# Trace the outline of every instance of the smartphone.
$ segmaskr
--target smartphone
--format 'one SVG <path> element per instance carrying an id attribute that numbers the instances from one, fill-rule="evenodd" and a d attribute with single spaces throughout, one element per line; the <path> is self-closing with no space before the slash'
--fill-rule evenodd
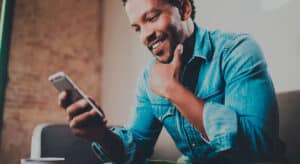
<path id="1" fill-rule="evenodd" d="M 81 99 L 85 99 L 91 107 L 97 109 L 97 112 L 103 120 L 105 117 L 104 113 L 90 100 L 82 90 L 80 90 L 78 86 L 73 82 L 69 76 L 68 76 L 63 72 L 58 72 L 54 74 L 49 76 L 48 80 L 50 81 L 59 92 L 66 91 L 68 95 L 68 100 L 71 104 Z"/>

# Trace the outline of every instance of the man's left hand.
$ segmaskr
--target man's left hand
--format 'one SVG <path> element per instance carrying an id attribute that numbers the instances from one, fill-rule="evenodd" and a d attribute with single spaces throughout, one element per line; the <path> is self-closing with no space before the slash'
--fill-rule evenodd
<path id="1" fill-rule="evenodd" d="M 181 55 L 183 52 L 183 46 L 182 44 L 178 44 L 174 52 L 173 59 L 170 63 L 166 64 L 158 62 L 156 62 L 153 66 L 149 76 L 151 89 L 157 94 L 160 96 L 169 98 L 168 97 L 168 92 L 173 89 L 174 84 L 178 83 L 180 78 L 181 64 Z"/>

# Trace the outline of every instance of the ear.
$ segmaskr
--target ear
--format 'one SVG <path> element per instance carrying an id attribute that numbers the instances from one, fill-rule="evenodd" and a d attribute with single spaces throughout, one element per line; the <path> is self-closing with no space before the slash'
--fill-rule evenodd
<path id="1" fill-rule="evenodd" d="M 186 20 L 190 18 L 191 16 L 192 10 L 192 6 L 190 0 L 180 0 L 180 4 L 179 9 L 181 15 L 181 19 L 184 20 Z"/>

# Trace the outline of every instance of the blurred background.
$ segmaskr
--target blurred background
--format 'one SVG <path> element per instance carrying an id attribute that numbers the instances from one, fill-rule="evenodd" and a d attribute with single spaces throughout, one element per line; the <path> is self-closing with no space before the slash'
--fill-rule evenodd
<path id="1" fill-rule="evenodd" d="M 0 164 L 17 164 L 21 158 L 29 157 L 32 130 L 38 123 L 66 123 L 66 114 L 57 106 L 57 92 L 47 79 L 49 75 L 59 71 L 64 71 L 89 95 L 95 98 L 107 115 L 108 123 L 112 125 L 124 125 L 130 117 L 130 110 L 134 105 L 134 94 L 137 77 L 147 62 L 151 59 L 151 55 L 142 45 L 130 27 L 125 11 L 120 0 L 5 0 L 11 5 L 8 12 L 3 12 L 3 4 L 1 21 L 4 20 L 3 13 L 8 13 L 8 25 L 11 19 L 11 27 L 4 30 L 3 36 L 8 36 L 7 41 L 1 47 L 1 75 L 0 110 L 1 130 Z M 210 29 L 219 29 L 230 32 L 251 33 L 260 44 L 264 52 L 277 92 L 289 91 L 300 89 L 300 67 L 298 63 L 300 59 L 300 22 L 298 18 L 300 14 L 300 1 L 292 0 L 253 0 L 249 1 L 233 0 L 222 1 L 212 0 L 195 0 L 196 10 L 196 21 L 200 26 Z M 175 159 L 179 153 L 164 130 L 155 149 L 160 149 L 159 155 L 165 159 Z"/>

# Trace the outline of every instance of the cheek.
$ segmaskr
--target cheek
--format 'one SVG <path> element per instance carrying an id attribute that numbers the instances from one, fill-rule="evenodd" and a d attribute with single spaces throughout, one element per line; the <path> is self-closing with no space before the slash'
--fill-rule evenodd
<path id="1" fill-rule="evenodd" d="M 168 17 L 169 18 L 162 19 L 165 21 L 160 21 L 159 24 L 162 31 L 163 32 L 169 33 L 168 34 L 171 40 L 178 40 L 179 37 L 180 39 L 180 29 L 178 25 L 178 24 L 175 23 L 176 21 Z"/>
<path id="2" fill-rule="evenodd" d="M 159 30 L 163 32 L 167 32 L 170 26 L 174 26 L 172 25 L 172 21 L 169 17 L 165 16 L 162 16 L 156 23 L 156 28 L 157 26 Z"/>

